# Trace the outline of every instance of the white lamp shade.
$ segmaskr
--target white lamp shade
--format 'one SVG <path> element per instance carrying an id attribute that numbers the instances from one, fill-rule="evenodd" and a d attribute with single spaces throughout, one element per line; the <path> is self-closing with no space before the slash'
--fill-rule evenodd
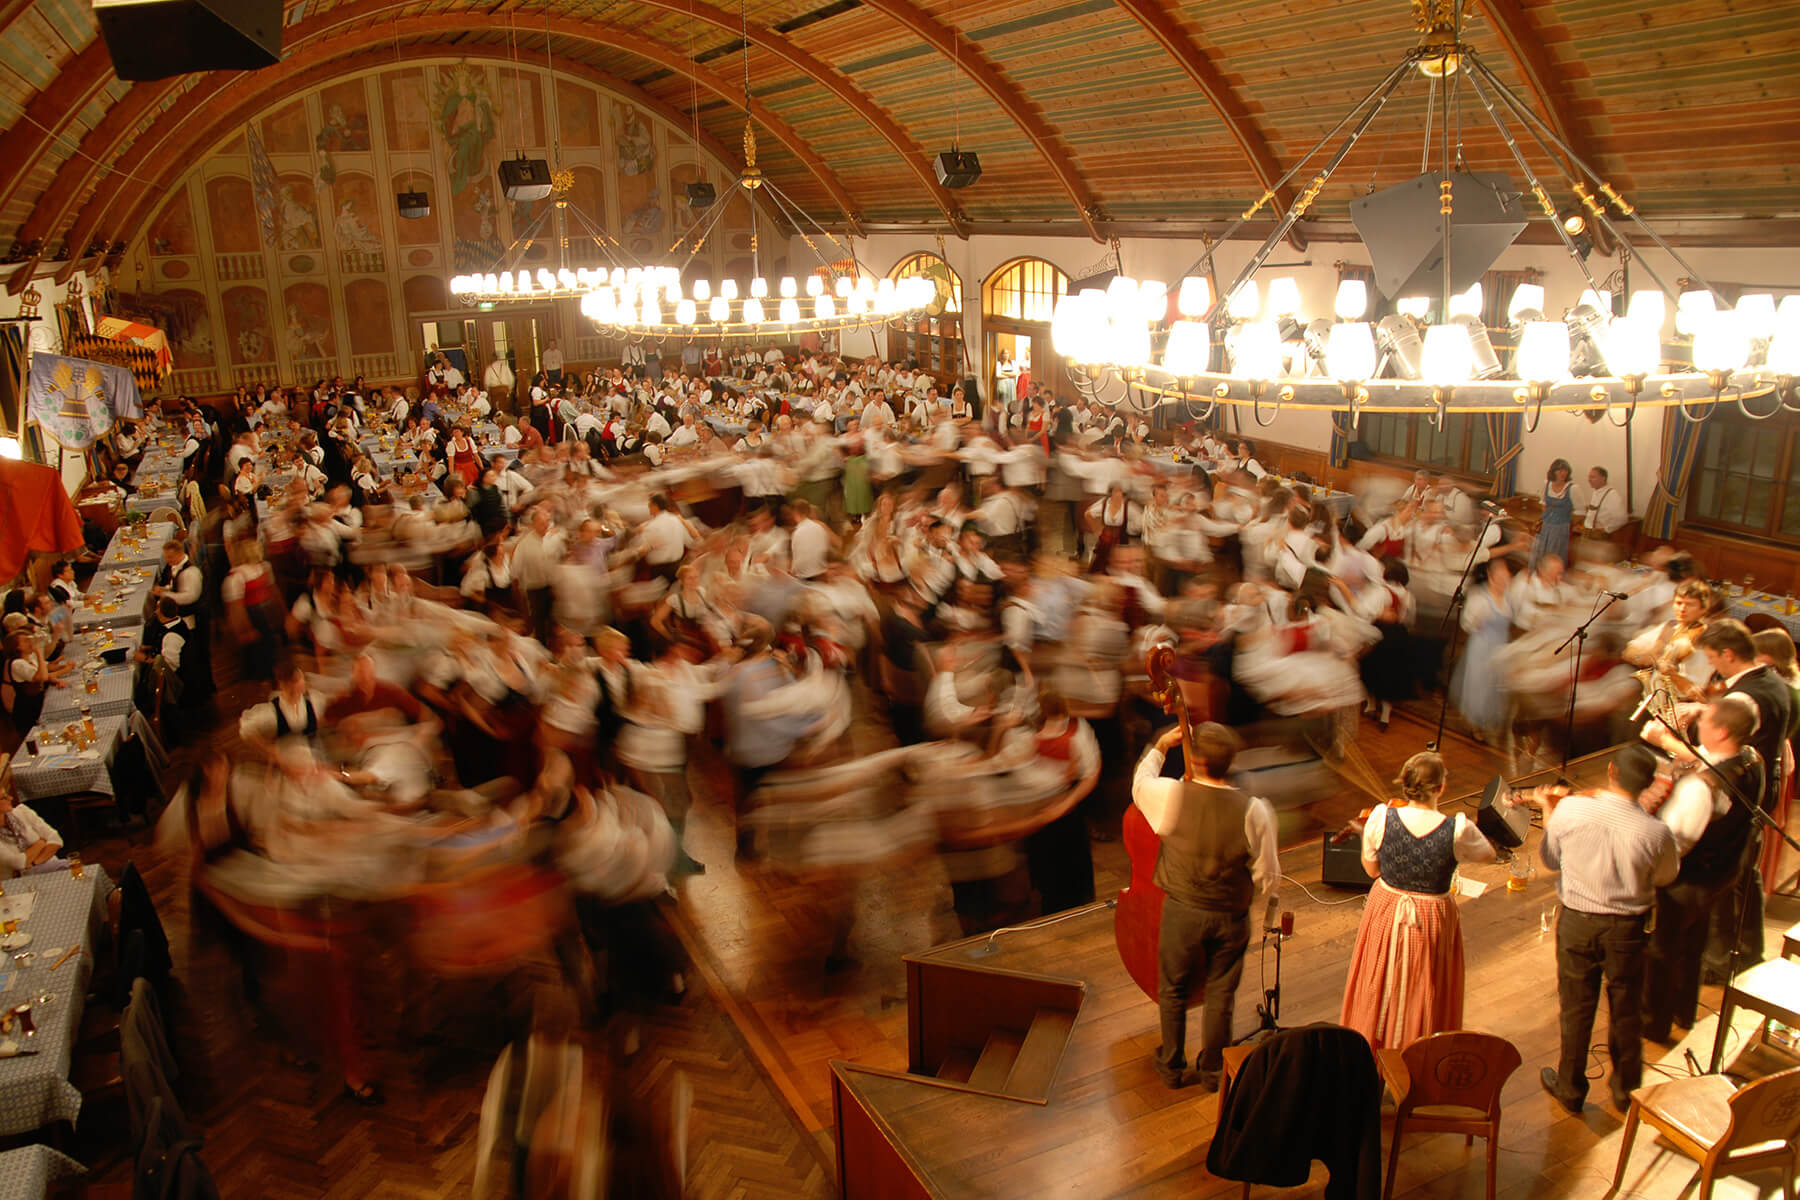
<path id="1" fill-rule="evenodd" d="M 720 282 L 718 294 L 728 301 L 733 301 L 739 298 L 739 290 L 735 279 L 726 279 Z"/>
<path id="2" fill-rule="evenodd" d="M 1666 298 L 1660 289 L 1642 289 L 1632 293 L 1627 304 L 1627 318 L 1646 324 L 1655 330 L 1660 331 L 1666 320 L 1667 314 Z"/>
<path id="3" fill-rule="evenodd" d="M 1260 312 L 1262 307 L 1260 289 L 1256 280 L 1252 279 L 1244 282 L 1230 297 L 1227 307 L 1230 316 L 1241 321 L 1253 320 Z"/>
<path id="4" fill-rule="evenodd" d="M 839 299 L 848 298 L 854 290 L 854 280 L 846 275 L 837 277 L 835 285 L 835 293 Z"/>
<path id="5" fill-rule="evenodd" d="M 1465 291 L 1451 296 L 1449 300 L 1448 315 L 1453 318 L 1459 316 L 1479 317 L 1482 311 L 1483 299 L 1483 292 L 1481 284 L 1478 280 Z"/>
<path id="6" fill-rule="evenodd" d="M 852 290 L 846 301 L 846 312 L 853 316 L 863 315 L 868 309 L 867 299 L 859 292 Z"/>
<path id="7" fill-rule="evenodd" d="M 1365 322 L 1347 321 L 1332 326 L 1328 338 L 1326 351 L 1327 367 L 1334 378 L 1346 383 L 1362 383 L 1375 373 L 1377 359 L 1372 328 Z"/>
<path id="8" fill-rule="evenodd" d="M 1748 360 L 1750 348 L 1749 333 L 1740 315 L 1731 311 L 1715 311 L 1698 317 L 1693 340 L 1693 356 L 1695 365 L 1706 372 L 1732 373 L 1741 369 Z"/>
<path id="9" fill-rule="evenodd" d="M 1776 313 L 1776 307 L 1772 293 L 1752 293 L 1741 296 L 1736 307 L 1736 311 L 1744 325 L 1748 337 L 1754 340 L 1769 339 L 1774 332 Z"/>
<path id="10" fill-rule="evenodd" d="M 556 278 L 548 268 L 539 268 L 536 273 L 536 281 L 538 285 L 546 289 L 553 289 L 556 285 Z"/>
<path id="11" fill-rule="evenodd" d="M 1522 380 L 1541 383 L 1558 382 L 1569 375 L 1570 339 L 1567 326 L 1559 321 L 1528 321 L 1523 328 L 1515 360 L 1515 371 Z"/>
<path id="12" fill-rule="evenodd" d="M 1268 292 L 1268 312 L 1278 316 L 1290 316 L 1299 312 L 1301 305 L 1301 297 L 1297 281 L 1291 277 L 1277 277 L 1270 282 Z"/>
<path id="13" fill-rule="evenodd" d="M 1106 361 L 1121 367 L 1141 367 L 1148 364 L 1151 356 L 1151 345 L 1148 326 L 1140 321 L 1133 320 L 1125 322 L 1109 324 L 1109 343 L 1106 349 Z"/>
<path id="14" fill-rule="evenodd" d="M 680 282 L 676 280 L 665 285 L 663 290 L 667 301 L 671 305 L 678 304 L 682 297 Z"/>
<path id="15" fill-rule="evenodd" d="M 706 279 L 697 279 L 692 286 L 693 298 L 698 302 L 704 302 L 710 299 L 712 295 L 712 287 L 710 281 Z"/>
<path id="16" fill-rule="evenodd" d="M 1452 387 L 1468 380 L 1473 368 L 1473 353 L 1466 327 L 1457 324 L 1431 326 L 1427 329 L 1423 344 L 1421 377 L 1427 382 L 1437 387 Z"/>
<path id="17" fill-rule="evenodd" d="M 876 284 L 875 301 L 877 311 L 887 312 L 896 311 L 898 291 L 893 280 L 885 277 Z"/>
<path id="18" fill-rule="evenodd" d="M 1602 349 L 1608 369 L 1616 376 L 1644 376 L 1656 372 L 1661 365 L 1660 320 L 1653 322 L 1647 319 L 1629 315 L 1612 323 L 1602 341 Z"/>
<path id="19" fill-rule="evenodd" d="M 759 299 L 767 297 L 769 292 L 767 278 L 756 276 L 750 281 L 749 288 L 750 297 Z"/>
<path id="20" fill-rule="evenodd" d="M 805 288 L 806 294 L 810 297 L 817 298 L 826 292 L 825 280 L 817 274 L 809 274 L 806 279 Z"/>
<path id="21" fill-rule="evenodd" d="M 1800 294 L 1794 294 L 1784 297 L 1780 302 L 1777 309 L 1777 319 L 1778 323 L 1789 321 L 1800 322 Z"/>
<path id="22" fill-rule="evenodd" d="M 722 296 L 716 296 L 711 299 L 708 309 L 708 315 L 710 320 L 716 323 L 724 323 L 728 321 L 730 313 L 730 302 Z"/>
<path id="23" fill-rule="evenodd" d="M 796 324 L 800 319 L 798 300 L 794 297 L 784 297 L 780 300 L 779 309 L 779 320 L 785 324 Z"/>
<path id="24" fill-rule="evenodd" d="M 1682 292 L 1677 303 L 1676 326 L 1678 332 L 1691 337 L 1696 334 L 1704 316 L 1716 311 L 1714 297 L 1709 290 L 1691 290 Z"/>
<path id="25" fill-rule="evenodd" d="M 821 292 L 814 298 L 814 311 L 816 319 L 825 320 L 833 319 L 836 315 L 834 298 L 828 293 Z"/>
<path id="26" fill-rule="evenodd" d="M 1786 377 L 1800 376 L 1800 304 L 1790 306 L 1784 301 L 1777 314 L 1765 364 L 1768 370 L 1776 375 Z"/>
<path id="27" fill-rule="evenodd" d="M 1235 373 L 1255 380 L 1268 381 L 1280 377 L 1283 367 L 1283 349 L 1278 327 L 1273 322 L 1252 322 L 1241 327 L 1237 334 L 1234 365 Z"/>
<path id="28" fill-rule="evenodd" d="M 1106 290 L 1109 312 L 1115 315 L 1128 314 L 1136 309 L 1139 287 L 1137 279 L 1124 275 L 1116 275 L 1109 283 Z"/>
<path id="29" fill-rule="evenodd" d="M 1146 279 L 1140 282 L 1138 293 L 1138 318 L 1147 323 L 1159 323 L 1167 316 L 1168 297 L 1167 284 L 1162 281 Z"/>
<path id="30" fill-rule="evenodd" d="M 871 276 L 859 276 L 855 283 L 855 291 L 867 299 L 872 298 L 876 290 L 876 284 Z"/>
<path id="31" fill-rule="evenodd" d="M 1182 280 L 1178 293 L 1177 308 L 1181 315 L 1187 317 L 1200 317 L 1205 315 L 1212 305 L 1212 292 L 1210 281 L 1205 277 L 1188 276 Z"/>
<path id="32" fill-rule="evenodd" d="M 693 325 L 697 318 L 697 306 L 695 300 L 683 298 L 677 301 L 675 307 L 676 321 L 683 325 Z"/>
<path id="33" fill-rule="evenodd" d="M 1591 289 L 1583 289 L 1576 307 L 1587 306 L 1599 313 L 1608 316 L 1612 314 L 1612 298 L 1610 292 Z"/>
<path id="34" fill-rule="evenodd" d="M 1339 282 L 1335 298 L 1334 310 L 1337 317 L 1344 322 L 1360 322 L 1367 312 L 1368 302 L 1366 282 L 1359 279 L 1346 279 Z"/>
<path id="35" fill-rule="evenodd" d="M 1546 296 L 1545 290 L 1541 284 L 1525 283 L 1517 286 L 1514 290 L 1508 304 L 1508 321 L 1518 321 L 1521 313 L 1532 312 L 1542 314 Z"/>
<path id="36" fill-rule="evenodd" d="M 779 282 L 779 293 L 781 297 L 786 298 L 796 297 L 798 293 L 798 287 L 797 280 L 790 276 L 783 276 Z"/>
<path id="37" fill-rule="evenodd" d="M 1396 302 L 1397 311 L 1401 314 L 1416 319 L 1422 319 L 1429 310 L 1430 304 L 1428 297 L 1403 297 Z"/>
<path id="38" fill-rule="evenodd" d="M 1164 354 L 1164 369 L 1175 376 L 1194 378 L 1207 370 L 1210 363 L 1210 344 L 1208 328 L 1203 322 L 1182 319 L 1171 326 Z"/>
<path id="39" fill-rule="evenodd" d="M 765 316 L 761 300 L 753 296 L 744 301 L 742 311 L 743 321 L 747 324 L 759 325 L 764 322 Z"/>
<path id="40" fill-rule="evenodd" d="M 664 323 L 664 316 L 660 305 L 652 296 L 645 299 L 642 308 L 642 320 L 645 325 L 660 325 Z"/>

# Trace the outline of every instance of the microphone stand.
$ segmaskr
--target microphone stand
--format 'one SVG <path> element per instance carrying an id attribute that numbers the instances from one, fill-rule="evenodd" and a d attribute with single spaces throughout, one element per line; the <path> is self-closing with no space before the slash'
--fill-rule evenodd
<path id="1" fill-rule="evenodd" d="M 1449 625 L 1465 601 L 1467 582 L 1477 557 L 1483 548 L 1486 533 L 1495 520 L 1496 512 L 1491 509 L 1484 509 L 1485 521 L 1462 571 L 1441 623 L 1438 636 L 1443 637 L 1446 629 L 1450 631 L 1445 646 L 1445 660 L 1451 660 L 1457 631 Z M 1436 753 L 1441 748 L 1450 697 L 1452 675 L 1446 679 L 1435 736 L 1426 748 Z"/>
<path id="2" fill-rule="evenodd" d="M 1794 850 L 1800 853 L 1800 844 L 1773 820 L 1759 803 L 1754 802 L 1702 755 L 1699 747 L 1680 730 L 1652 707 L 1648 713 L 1667 730 L 1693 755 L 1697 764 L 1717 780 L 1734 802 L 1746 808 L 1756 825 L 1767 831 L 1772 831 Z M 1733 941 L 1727 973 L 1727 988 L 1737 973 L 1744 930 L 1748 924 L 1750 892 L 1746 888 L 1740 897 L 1736 936 Z M 1708 1074 L 1717 1074 L 1721 1068 L 1727 1027 L 1722 1014 L 1715 1035 Z M 1750 860 L 1746 847 L 1746 863 Z M 1766 774 L 1768 768 L 1765 762 L 1763 767 Z"/>
<path id="3" fill-rule="evenodd" d="M 1571 692 L 1565 728 L 1565 742 L 1561 767 L 1566 770 L 1571 756 L 1577 692 L 1582 656 L 1589 629 L 1619 598 L 1615 593 L 1603 593 L 1606 598 L 1576 630 L 1555 649 L 1554 655 L 1559 656 L 1571 643 L 1575 643 L 1575 653 L 1572 667 Z"/>

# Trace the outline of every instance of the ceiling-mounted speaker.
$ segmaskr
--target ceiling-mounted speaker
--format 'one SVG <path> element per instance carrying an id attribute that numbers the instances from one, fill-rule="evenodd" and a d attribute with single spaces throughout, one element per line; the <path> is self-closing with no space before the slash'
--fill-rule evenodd
<path id="1" fill-rule="evenodd" d="M 498 167 L 502 194 L 509 200 L 517 202 L 530 202 L 547 198 L 553 191 L 549 163 L 542 159 L 528 159 L 521 155 L 511 160 L 503 160 Z"/>
<path id="2" fill-rule="evenodd" d="M 1429 174 L 1351 201 L 1351 221 L 1369 252 L 1378 290 L 1390 300 L 1414 296 L 1437 297 L 1442 291 L 1445 253 L 1440 205 L 1442 175 Z M 1450 294 L 1461 293 L 1476 283 L 1525 229 L 1529 218 L 1519 191 L 1503 173 L 1451 173 Z"/>
<path id="3" fill-rule="evenodd" d="M 981 176 L 981 167 L 976 153 L 954 150 L 941 153 L 934 158 L 934 167 L 938 181 L 943 187 L 953 189 L 971 187 Z"/>
<path id="4" fill-rule="evenodd" d="M 273 65 L 281 59 L 283 0 L 94 0 L 92 9 L 118 78 L 129 81 L 150 81 L 209 70 L 252 70 Z"/>
<path id="5" fill-rule="evenodd" d="M 716 191 L 714 185 L 709 182 L 688 183 L 684 189 L 687 202 L 691 209 L 698 210 L 710 207 L 716 200 Z"/>
<path id="6" fill-rule="evenodd" d="M 399 214 L 403 219 L 419 219 L 429 216 L 431 211 L 427 193 L 410 191 L 397 193 L 396 197 Z"/>

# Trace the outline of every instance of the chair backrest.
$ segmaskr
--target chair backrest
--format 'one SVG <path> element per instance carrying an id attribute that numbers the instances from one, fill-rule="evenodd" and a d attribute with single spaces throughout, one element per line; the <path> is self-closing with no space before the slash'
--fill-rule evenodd
<path id="1" fill-rule="evenodd" d="M 1402 1056 L 1410 1077 L 1410 1088 L 1401 1109 L 1402 1115 L 1418 1107 L 1455 1106 L 1476 1109 L 1492 1119 L 1498 1116 L 1502 1087 L 1521 1064 L 1521 1055 L 1509 1041 L 1491 1034 L 1467 1030 L 1437 1033 L 1417 1039 L 1405 1048 Z"/>
<path id="2" fill-rule="evenodd" d="M 1735 1092 L 1729 1099 L 1731 1123 L 1716 1149 L 1720 1154 L 1770 1141 L 1792 1142 L 1800 1133 L 1800 1066 L 1754 1081 Z"/>
<path id="3" fill-rule="evenodd" d="M 180 512 L 177 508 L 169 505 L 165 505 L 154 508 L 149 519 L 152 524 L 167 522 L 176 526 L 176 537 L 182 536 L 185 525 Z"/>

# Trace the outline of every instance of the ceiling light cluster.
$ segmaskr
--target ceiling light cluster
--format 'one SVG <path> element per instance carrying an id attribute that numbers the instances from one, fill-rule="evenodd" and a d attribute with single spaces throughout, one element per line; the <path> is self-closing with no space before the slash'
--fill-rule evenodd
<path id="1" fill-rule="evenodd" d="M 788 275 L 773 282 L 758 275 L 741 287 L 737 280 L 696 280 L 685 290 L 678 270 L 669 266 L 619 272 L 581 297 L 581 311 L 610 336 L 634 338 L 704 335 L 710 337 L 753 337 L 777 330 L 802 332 L 845 329 L 910 318 L 923 314 L 937 293 L 932 281 L 918 276 L 898 280 L 812 274 L 801 280 Z"/>

